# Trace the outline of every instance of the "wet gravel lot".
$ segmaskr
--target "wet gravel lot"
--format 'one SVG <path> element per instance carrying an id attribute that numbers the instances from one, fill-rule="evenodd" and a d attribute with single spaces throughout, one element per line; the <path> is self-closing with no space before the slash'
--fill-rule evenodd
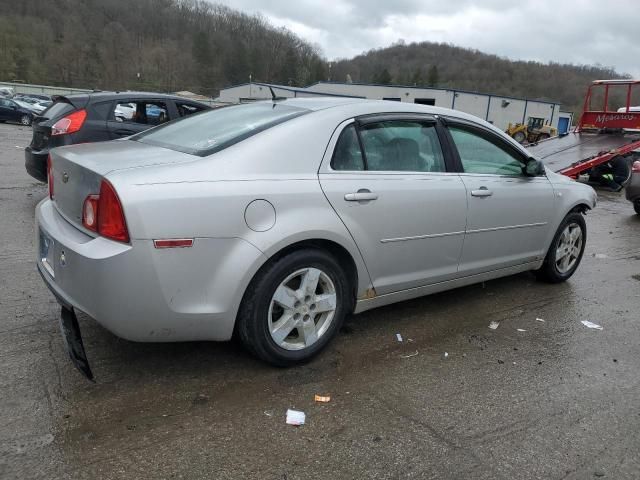
<path id="1" fill-rule="evenodd" d="M 599 205 L 587 218 L 589 233 L 584 261 L 571 281 L 557 286 L 539 283 L 528 273 L 394 305 L 352 317 L 328 350 L 307 366 L 283 370 L 271 368 L 248 356 L 237 343 L 135 344 L 118 339 L 83 315 L 79 319 L 97 384 L 88 383 L 69 363 L 58 328 L 59 308 L 34 268 L 34 208 L 47 190 L 24 172 L 23 147 L 30 141 L 30 128 L 0 124 L 0 479 L 230 478 L 291 479 L 332 478 L 534 479 L 640 478 L 640 219 L 620 194 L 599 192 Z M 305 410 L 308 424 L 298 428 L 284 424 L 286 408 Z M 331 394 L 330 404 L 314 404 L 314 394 Z M 602 331 L 585 328 L 582 319 L 604 326 Z M 492 321 L 500 322 L 496 330 L 487 328 Z"/>

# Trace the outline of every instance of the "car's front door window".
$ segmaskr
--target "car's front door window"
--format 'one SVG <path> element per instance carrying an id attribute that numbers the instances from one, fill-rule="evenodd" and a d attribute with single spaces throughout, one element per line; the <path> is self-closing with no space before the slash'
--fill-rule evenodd
<path id="1" fill-rule="evenodd" d="M 509 175 L 523 175 L 523 164 L 521 160 L 495 143 L 480 135 L 471 130 L 455 127 L 450 127 L 449 130 L 457 148 L 463 168 L 465 173 L 482 174 Z"/>

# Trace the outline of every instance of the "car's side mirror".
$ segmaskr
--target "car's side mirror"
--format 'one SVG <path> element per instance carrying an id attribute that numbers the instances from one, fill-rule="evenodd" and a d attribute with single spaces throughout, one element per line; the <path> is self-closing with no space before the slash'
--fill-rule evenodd
<path id="1" fill-rule="evenodd" d="M 527 159 L 526 164 L 524 168 L 524 172 L 526 176 L 530 176 L 532 177 L 540 175 L 544 173 L 544 166 L 543 162 L 532 157 Z"/>

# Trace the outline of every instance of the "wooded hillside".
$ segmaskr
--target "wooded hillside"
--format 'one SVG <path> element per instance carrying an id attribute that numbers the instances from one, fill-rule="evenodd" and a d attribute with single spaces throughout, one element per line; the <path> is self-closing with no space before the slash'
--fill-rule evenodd
<path id="1" fill-rule="evenodd" d="M 273 27 L 262 17 L 249 15 L 221 6 L 197 0 L 0 0 L 0 79 L 87 88 L 159 90 L 163 91 L 190 90 L 210 95 L 223 86 L 248 81 L 250 72 L 255 80 L 284 84 L 302 85 L 326 78 L 325 63 L 313 46 L 286 30 Z"/>
<path id="2" fill-rule="evenodd" d="M 373 50 L 352 59 L 328 63 L 314 46 L 286 30 L 272 26 L 263 17 L 249 15 L 201 0 L 0 0 L 0 80 L 101 89 L 135 89 L 165 91 L 189 90 L 214 96 L 220 88 L 248 81 L 251 74 L 254 81 L 303 86 L 330 77 L 335 81 L 424 85 L 559 101 L 569 110 L 579 111 L 586 86 L 594 79 L 621 77 L 610 68 L 515 61 L 451 45 L 426 42 L 394 45 L 388 48 Z"/>
<path id="3" fill-rule="evenodd" d="M 441 43 L 423 42 L 407 44 L 401 43 L 387 48 L 373 50 L 349 60 L 341 60 L 332 64 L 331 73 L 332 80 L 343 81 L 349 76 L 353 82 L 378 83 L 392 83 L 408 85 L 423 85 L 474 91 L 545 100 L 560 101 L 567 110 L 577 112 L 581 109 L 585 91 L 591 81 L 598 79 L 620 78 L 624 77 L 610 68 L 597 66 L 579 66 L 554 63 L 546 64 L 529 61 L 513 61 L 494 55 Z"/>

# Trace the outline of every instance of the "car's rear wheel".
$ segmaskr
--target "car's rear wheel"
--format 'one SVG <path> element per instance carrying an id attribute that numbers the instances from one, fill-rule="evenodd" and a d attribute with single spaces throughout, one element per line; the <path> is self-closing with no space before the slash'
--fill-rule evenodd
<path id="1" fill-rule="evenodd" d="M 320 250 L 305 249 L 295 251 L 268 264 L 257 274 L 245 293 L 238 316 L 237 332 L 244 345 L 257 357 L 276 366 L 289 366 L 309 360 L 326 346 L 339 329 L 350 305 L 348 278 L 334 257 Z"/>
<path id="2" fill-rule="evenodd" d="M 640 200 L 635 200 L 633 204 L 636 214 L 640 215 Z"/>
<path id="3" fill-rule="evenodd" d="M 31 117 L 28 115 L 22 115 L 20 119 L 20 123 L 25 126 L 27 126 L 31 125 Z"/>
<path id="4" fill-rule="evenodd" d="M 543 133 L 539 134 L 537 141 L 545 140 L 551 137 L 550 136 L 550 135 L 546 133 Z"/>
<path id="5" fill-rule="evenodd" d="M 535 272 L 537 277 L 542 280 L 552 283 L 558 283 L 563 282 L 570 278 L 578 267 L 582 258 L 586 242 L 586 224 L 582 214 L 578 212 L 573 212 L 568 214 L 558 228 L 544 261 L 543 266 Z"/>

